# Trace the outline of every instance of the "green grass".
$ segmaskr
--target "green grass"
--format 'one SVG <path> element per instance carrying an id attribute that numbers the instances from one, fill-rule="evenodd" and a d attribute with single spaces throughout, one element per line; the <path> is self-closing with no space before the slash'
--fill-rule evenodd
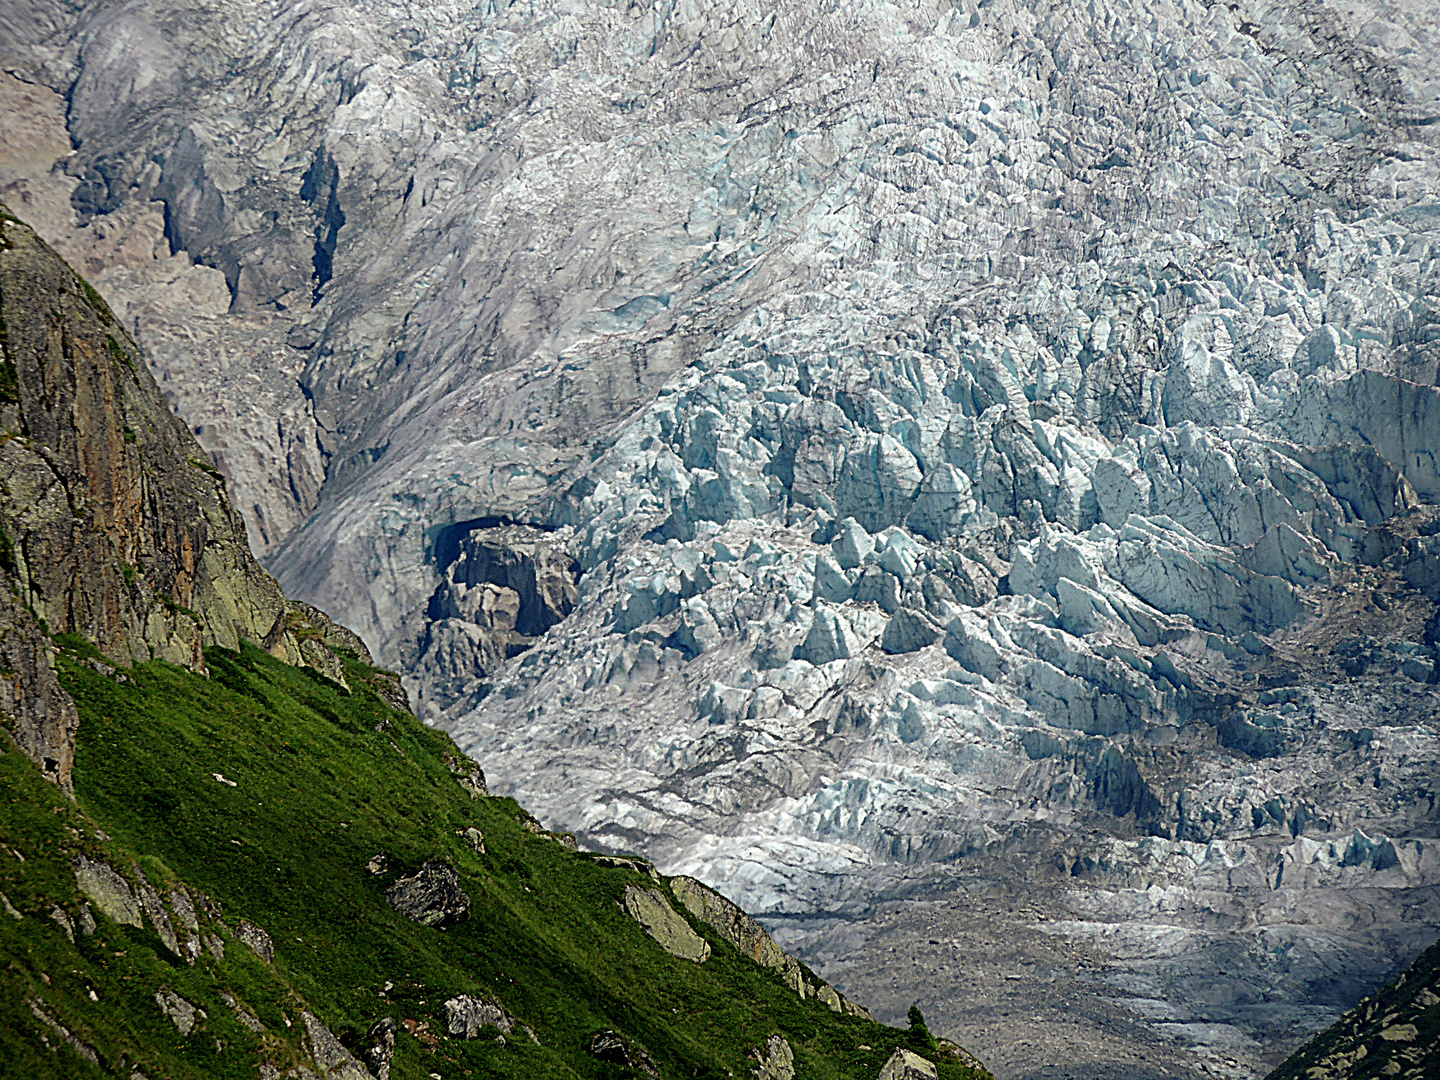
<path id="1" fill-rule="evenodd" d="M 703 966 L 668 957 L 617 904 L 627 882 L 651 882 L 629 869 L 607 868 L 521 827 L 522 810 L 508 798 L 472 799 L 445 767 L 450 739 L 387 707 L 365 684 L 366 668 L 346 661 L 351 693 L 309 670 L 292 668 L 247 645 L 241 653 L 208 649 L 209 679 L 157 662 L 134 669 L 122 684 L 81 663 L 90 647 L 68 636 L 58 665 L 82 713 L 72 806 L 12 747 L 0 759 L 7 808 L 0 818 L 0 843 L 25 853 L 23 864 L 0 849 L 0 888 L 26 917 L 18 923 L 0 912 L 0 1075 L 67 1078 L 111 1075 L 134 1065 L 152 1076 L 255 1079 L 257 1059 L 282 1066 L 302 1060 L 297 1011 L 307 1006 L 349 1043 L 384 1015 L 429 1026 L 430 1041 L 401 1029 L 391 1075 L 396 1080 L 465 1077 L 559 1077 L 613 1080 L 631 1073 L 585 1052 L 594 1033 L 613 1027 L 646 1049 L 665 1078 L 751 1077 L 747 1053 L 778 1031 L 791 1041 L 799 1077 L 873 1079 L 895 1046 L 914 1046 L 917 1034 L 831 1013 L 821 1002 L 799 1000 L 772 971 L 760 968 L 701 925 L 714 953 Z M 176 880 L 221 902 L 230 929 L 246 918 L 269 931 L 276 952 L 270 967 L 232 938 L 221 961 L 207 954 L 192 968 L 168 952 L 149 925 L 142 932 L 99 918 L 99 932 L 72 945 L 44 912 L 57 900 L 73 914 L 80 900 L 69 865 L 75 851 L 127 870 L 137 860 L 152 884 Z M 383 894 L 395 877 L 431 859 L 445 859 L 458 869 L 472 902 L 467 918 L 445 930 L 423 928 L 392 911 Z M 492 994 L 540 1038 L 454 1040 L 444 1034 L 443 1001 L 457 993 Z M 95 1069 L 69 1049 L 45 1050 L 26 1001 L 36 996 L 79 1037 L 99 1050 L 107 1070 Z M 152 999 L 163 986 L 202 1006 L 209 1019 L 183 1039 Z M 257 1013 L 269 1031 L 259 1036 L 242 1028 L 219 994 L 230 990 Z M 484 832 L 486 855 L 476 855 L 459 834 L 472 825 Z M 946 1060 L 940 1076 L 956 1080 L 973 1074 Z M 372 876 L 365 864 L 383 852 L 387 872 Z"/>

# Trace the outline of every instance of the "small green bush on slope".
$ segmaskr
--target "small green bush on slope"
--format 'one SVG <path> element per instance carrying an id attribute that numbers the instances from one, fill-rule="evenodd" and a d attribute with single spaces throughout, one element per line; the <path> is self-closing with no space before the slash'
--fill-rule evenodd
<path id="1" fill-rule="evenodd" d="M 159 662 L 132 669 L 123 683 L 88 666 L 85 642 L 69 638 L 59 666 L 82 714 L 75 773 L 76 805 L 69 804 L 13 747 L 0 758 L 8 804 L 0 830 L 0 886 L 22 919 L 0 915 L 0 1075 L 66 1078 L 124 1075 L 255 1079 L 260 1061 L 284 1070 L 305 1060 L 298 1011 L 309 1008 L 355 1050 L 369 1025 L 387 1015 L 400 1022 L 392 1080 L 464 1077 L 623 1077 L 634 1073 L 586 1052 L 595 1033 L 613 1028 L 647 1052 L 664 1078 L 752 1076 L 750 1052 L 778 1032 L 791 1043 L 800 1077 L 873 1079 L 895 1046 L 908 1045 L 911 1035 L 798 998 L 774 972 L 756 965 L 700 923 L 691 923 L 712 945 L 712 957 L 700 966 L 668 956 L 620 907 L 626 883 L 654 884 L 641 872 L 605 866 L 524 828 L 525 813 L 508 798 L 471 798 L 446 765 L 458 754 L 447 737 L 388 707 L 366 686 L 367 667 L 346 663 L 351 693 L 308 670 L 286 666 L 256 648 L 208 651 L 209 679 Z M 101 918 L 92 937 L 75 928 L 73 945 L 47 911 L 57 902 L 74 920 L 82 902 L 71 866 L 76 853 L 104 860 L 133 877 L 132 864 L 163 894 L 173 882 L 220 902 L 227 931 L 247 919 L 268 931 L 276 954 L 268 966 L 231 935 L 221 960 L 208 951 L 192 967 L 163 945 L 147 919 L 143 931 Z M 421 927 L 391 910 L 383 895 L 396 876 L 440 858 L 457 868 L 472 902 L 466 918 L 444 930 Z M 463 1040 L 446 1035 L 443 1002 L 456 994 L 491 995 L 538 1036 Z M 169 989 L 207 1014 L 183 1037 L 155 1002 L 155 993 Z M 252 1010 L 266 1030 L 247 1029 L 224 995 Z M 941 1076 L 954 1080 L 985 1075 L 942 1059 Z M 472 826 L 484 834 L 485 854 L 477 854 L 461 834 Z M 58 1028 L 99 1057 L 91 1065 Z M 384 873 L 366 870 L 376 855 L 384 856 Z"/>

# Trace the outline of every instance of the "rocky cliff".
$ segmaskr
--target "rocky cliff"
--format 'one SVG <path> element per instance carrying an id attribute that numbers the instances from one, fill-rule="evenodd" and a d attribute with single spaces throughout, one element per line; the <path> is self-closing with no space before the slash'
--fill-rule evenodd
<path id="1" fill-rule="evenodd" d="M 73 703 L 54 679 L 49 634 L 75 634 L 94 642 L 112 664 L 128 665 L 159 659 L 203 672 L 205 646 L 237 648 L 242 639 L 263 642 L 279 657 L 339 674 L 339 667 L 323 639 L 364 652 L 359 640 L 305 605 L 288 605 L 275 580 L 256 563 L 245 542 L 243 526 L 226 501 L 223 478 L 164 402 L 134 342 L 96 291 L 0 204 L 0 343 L 3 347 L 0 461 L 0 547 L 6 579 L 3 649 L 11 676 L 3 691 L 15 738 L 59 785 L 69 790 L 77 719 Z"/>
<path id="2" fill-rule="evenodd" d="M 419 705 L 549 822 L 709 880 L 774 919 L 878 1002 L 905 991 L 875 973 L 891 948 L 925 966 L 939 1002 L 966 1000 L 949 949 L 993 957 L 1013 1019 L 934 1013 L 1004 1053 L 1047 1031 L 1015 1076 L 1070 1060 L 1089 1068 L 1254 1075 L 1416 955 L 1435 923 L 1437 355 L 1435 192 L 1440 189 L 1435 25 L 1423 2 L 1100 3 L 371 5 L 367 3 L 97 4 L 79 11 L 34 0 L 4 45 L 12 99 L 32 101 L 3 180 L 93 277 L 153 356 L 157 379 L 230 479 L 254 544 L 289 588 L 335 612 L 389 662 L 405 665 Z M 521 629 L 522 590 L 474 554 L 517 526 L 516 566 L 545 549 L 576 592 L 562 620 Z M 1046 972 L 1015 950 L 1019 941 L 1057 958 Z"/>

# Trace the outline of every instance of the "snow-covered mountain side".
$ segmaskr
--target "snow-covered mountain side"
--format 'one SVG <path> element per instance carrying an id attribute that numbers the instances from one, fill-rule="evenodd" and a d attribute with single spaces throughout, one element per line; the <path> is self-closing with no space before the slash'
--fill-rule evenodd
<path id="1" fill-rule="evenodd" d="M 419 710 L 483 762 L 493 784 L 592 845 L 639 849 L 761 911 L 854 993 L 894 1016 L 879 941 L 919 957 L 949 941 L 990 942 L 1002 967 L 1039 933 L 1090 959 L 1015 972 L 1033 1047 L 938 987 L 925 1012 L 1010 1077 L 1088 1059 L 1128 1075 L 1254 1074 L 1379 985 L 1421 950 L 1440 913 L 1436 657 L 1440 506 L 1440 32 L 1431 3 L 659 3 L 655 4 L 59 3 L 29 0 L 0 13 L 7 131 L 0 194 L 92 278 L 146 349 L 161 386 L 227 475 L 255 546 L 288 589 L 352 625 L 384 661 L 402 667 Z M 1065 995 L 1111 1009 L 1092 1022 Z"/>

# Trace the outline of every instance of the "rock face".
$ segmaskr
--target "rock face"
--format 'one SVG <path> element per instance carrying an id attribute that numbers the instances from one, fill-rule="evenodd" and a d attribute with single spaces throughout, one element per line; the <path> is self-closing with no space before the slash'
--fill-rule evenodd
<path id="1" fill-rule="evenodd" d="M 470 898 L 461 885 L 458 874 L 448 863 L 437 861 L 424 863 L 414 874 L 399 878 L 386 892 L 387 902 L 399 913 L 425 926 L 442 928 L 464 916 L 470 905 Z"/>
<path id="2" fill-rule="evenodd" d="M 165 404 L 133 341 L 103 300 L 26 226 L 0 207 L 0 315 L 4 321 L 4 366 L 0 376 L 0 422 L 6 433 L 0 452 L 0 566 L 8 582 L 0 649 L 16 679 L 5 680 L 0 699 L 18 741 L 54 781 L 68 788 L 77 720 L 73 705 L 54 677 L 43 634 L 78 633 L 95 642 L 112 662 L 123 665 L 159 658 L 202 671 L 204 645 L 235 647 L 246 637 L 294 663 L 339 669 L 324 640 L 328 636 L 363 651 L 361 642 L 306 605 L 289 606 L 275 581 L 252 559 L 240 523 L 227 504 L 220 475 Z"/>
<path id="3" fill-rule="evenodd" d="M 159 2 L 67 8 L 36 0 L 33 19 L 3 39 L 8 92 L 33 98 L 5 179 L 70 244 L 155 356 L 162 383 L 227 471 L 251 534 L 287 585 L 342 616 L 389 662 L 405 661 L 430 714 L 484 762 L 496 786 L 597 846 L 646 849 L 667 869 L 696 873 L 770 918 L 823 910 L 876 920 L 885 901 L 974 890 L 1046 897 L 1044 922 L 1087 950 L 1157 1032 L 1223 1073 L 1252 1074 L 1413 956 L 1434 916 L 1435 604 L 1440 400 L 1432 202 L 1440 180 L 1436 33 L 1426 4 L 1300 2 L 825 4 L 369 6 L 218 6 L 175 20 Z M 532 525 L 581 568 L 571 613 L 528 642 L 516 586 L 458 570 L 458 532 Z M 796 938 L 818 959 L 861 933 L 853 924 Z M 1222 988 L 1203 1002 L 1183 972 L 1204 960 Z"/>
<path id="4" fill-rule="evenodd" d="M 627 886 L 623 899 L 624 908 L 664 950 L 674 956 L 697 963 L 704 963 L 711 955 L 710 947 L 671 906 L 659 889 L 644 889 L 632 884 Z"/>

